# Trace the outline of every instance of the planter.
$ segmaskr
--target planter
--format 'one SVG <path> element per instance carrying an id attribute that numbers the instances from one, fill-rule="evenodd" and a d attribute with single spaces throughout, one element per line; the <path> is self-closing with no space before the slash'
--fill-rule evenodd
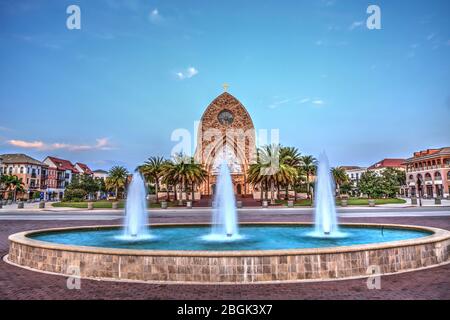
<path id="1" fill-rule="evenodd" d="M 7 203 L 9 205 L 10 205 L 14 202 L 12 200 L 8 200 Z"/>
<path id="2" fill-rule="evenodd" d="M 441 198 L 440 197 L 436 197 L 434 203 L 436 205 L 441 205 Z"/>
<path id="3" fill-rule="evenodd" d="M 292 200 L 288 200 L 288 207 L 292 208 L 293 206 L 294 208 L 294 201 Z"/>
<path id="4" fill-rule="evenodd" d="M 20 201 L 19 203 L 18 201 L 17 208 L 19 209 L 23 209 L 24 207 L 24 202 Z"/>
<path id="5" fill-rule="evenodd" d="M 343 207 L 347 207 L 348 205 L 348 200 L 346 199 L 341 199 L 341 206 Z M 369 203 L 370 205 L 370 200 Z"/>
<path id="6" fill-rule="evenodd" d="M 88 202 L 87 207 L 88 210 L 93 210 L 94 208 L 93 203 L 92 202 Z"/>
<path id="7" fill-rule="evenodd" d="M 45 208 L 45 201 L 40 201 L 39 204 L 39 208 L 41 209 Z"/>
<path id="8" fill-rule="evenodd" d="M 263 208 L 267 208 L 268 206 L 268 201 L 267 200 L 263 200 L 262 202 L 262 206 Z"/>
<path id="9" fill-rule="evenodd" d="M 113 202 L 112 205 L 112 209 L 117 210 L 118 208 L 118 202 Z"/>
<path id="10" fill-rule="evenodd" d="M 168 206 L 166 201 L 162 201 L 161 204 L 161 208 L 163 209 L 167 209 Z"/>
<path id="11" fill-rule="evenodd" d="M 416 197 L 412 197 L 411 200 L 411 205 L 417 205 L 418 201 L 417 203 L 417 198 Z"/>
<path id="12" fill-rule="evenodd" d="M 375 207 L 375 200 L 371 199 L 369 199 L 368 203 L 369 201 L 369 207 Z"/>
<path id="13" fill-rule="evenodd" d="M 236 204 L 237 208 L 242 208 L 243 204 L 242 206 L 242 201 L 237 201 Z"/>
<path id="14" fill-rule="evenodd" d="M 186 203 L 186 207 L 189 209 L 192 209 L 192 202 L 191 201 L 187 201 Z"/>

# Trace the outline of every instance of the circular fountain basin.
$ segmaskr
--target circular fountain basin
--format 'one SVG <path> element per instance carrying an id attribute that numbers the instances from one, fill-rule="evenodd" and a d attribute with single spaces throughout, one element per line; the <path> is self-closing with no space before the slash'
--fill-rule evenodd
<path id="1" fill-rule="evenodd" d="M 341 225 L 340 237 L 315 237 L 313 225 L 301 223 L 251 223 L 240 225 L 240 236 L 224 241 L 207 241 L 204 236 L 209 232 L 209 225 L 195 224 L 166 224 L 152 225 L 150 238 L 123 241 L 120 237 L 122 229 L 117 226 L 50 229 L 24 232 L 11 235 L 8 261 L 17 265 L 37 270 L 66 275 L 75 273 L 82 277 L 103 279 L 200 283 L 239 283 L 338 279 L 370 276 L 373 272 L 384 274 L 407 271 L 446 263 L 449 258 L 450 232 L 441 229 L 399 225 L 353 224 Z"/>

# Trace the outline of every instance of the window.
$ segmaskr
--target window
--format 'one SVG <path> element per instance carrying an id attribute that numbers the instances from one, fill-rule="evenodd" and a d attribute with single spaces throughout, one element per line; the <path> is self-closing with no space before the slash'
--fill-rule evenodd
<path id="1" fill-rule="evenodd" d="M 23 174 L 24 172 L 24 167 L 20 167 L 20 173 Z"/>
<path id="2" fill-rule="evenodd" d="M 221 111 L 218 116 L 218 121 L 223 125 L 229 125 L 233 123 L 234 119 L 233 115 L 230 110 L 225 109 Z"/>
<path id="3" fill-rule="evenodd" d="M 441 180 L 441 176 L 440 172 L 435 172 L 434 176 L 436 180 Z"/>

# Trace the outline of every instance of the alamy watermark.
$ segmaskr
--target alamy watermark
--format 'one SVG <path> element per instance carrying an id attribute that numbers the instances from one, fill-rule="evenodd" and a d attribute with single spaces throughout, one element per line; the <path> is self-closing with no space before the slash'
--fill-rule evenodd
<path id="1" fill-rule="evenodd" d="M 69 290 L 75 290 L 73 289 L 80 290 L 81 288 L 81 276 L 80 267 L 78 266 L 68 266 L 67 271 L 69 275 L 67 279 L 66 285 Z"/>

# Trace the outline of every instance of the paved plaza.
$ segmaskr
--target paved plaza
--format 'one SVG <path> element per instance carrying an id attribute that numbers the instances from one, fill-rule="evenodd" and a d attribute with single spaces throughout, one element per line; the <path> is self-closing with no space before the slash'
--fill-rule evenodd
<path id="1" fill-rule="evenodd" d="M 381 277 L 381 290 L 369 290 L 366 285 L 366 279 L 361 279 L 321 282 L 299 283 L 231 285 L 200 285 L 154 284 L 98 281 L 82 279 L 80 290 L 67 290 L 67 277 L 39 273 L 13 266 L 0 261 L 0 298 L 7 299 L 173 299 L 355 299 L 450 299 L 450 264 L 434 268 L 412 272 Z M 8 236 L 13 233 L 26 230 L 55 227 L 102 224 L 121 224 L 121 211 L 100 211 L 90 212 L 77 210 L 73 212 L 9 212 L 3 209 L 0 213 L 0 253 L 3 257 L 8 251 Z M 436 227 L 450 230 L 450 209 L 444 208 L 388 209 L 378 208 L 362 210 L 350 209 L 341 210 L 341 222 L 367 222 L 409 224 Z M 285 221 L 308 222 L 312 220 L 311 209 L 281 209 L 253 210 L 249 209 L 240 211 L 241 222 L 256 221 Z M 151 222 L 210 222 L 210 213 L 206 210 L 191 210 L 184 209 L 167 211 L 153 210 Z"/>

